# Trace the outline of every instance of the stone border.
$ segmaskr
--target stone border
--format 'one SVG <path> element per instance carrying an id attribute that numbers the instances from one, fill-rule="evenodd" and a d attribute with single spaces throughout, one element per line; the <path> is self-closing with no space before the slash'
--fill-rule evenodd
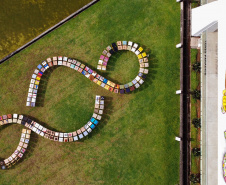
<path id="1" fill-rule="evenodd" d="M 40 39 L 49 33 L 53 31 L 71 19 L 75 16 L 79 14 L 85 10 L 99 1 L 100 0 L 94 0 L 92 1 L 78 10 L 67 17 L 61 21 L 44 32 L 27 43 L 18 49 L 8 55 L 2 59 L 0 60 L 0 64 L 1 64 L 13 56 L 26 48 Z"/>

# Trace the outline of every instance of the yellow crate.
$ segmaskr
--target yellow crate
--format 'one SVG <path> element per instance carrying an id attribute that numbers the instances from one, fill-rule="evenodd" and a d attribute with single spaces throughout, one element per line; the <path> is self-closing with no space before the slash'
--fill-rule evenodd
<path id="1" fill-rule="evenodd" d="M 148 56 L 147 55 L 146 52 L 142 53 L 143 58 L 144 57 Z"/>
<path id="2" fill-rule="evenodd" d="M 138 57 L 138 59 L 142 59 L 143 58 L 141 54 L 139 54 Z"/>
<path id="3" fill-rule="evenodd" d="M 137 50 L 140 52 L 144 51 L 143 50 L 143 48 L 141 47 Z"/>
<path id="4" fill-rule="evenodd" d="M 105 85 L 105 87 L 104 88 L 108 90 L 109 90 L 109 85 Z"/>
<path id="5" fill-rule="evenodd" d="M 98 80 L 97 84 L 100 85 L 102 84 L 102 82 Z"/>

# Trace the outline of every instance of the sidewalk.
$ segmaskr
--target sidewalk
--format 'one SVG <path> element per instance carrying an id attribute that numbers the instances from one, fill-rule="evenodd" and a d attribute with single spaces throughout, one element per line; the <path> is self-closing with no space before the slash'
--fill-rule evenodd
<path id="1" fill-rule="evenodd" d="M 201 87 L 202 97 L 201 108 L 202 128 L 201 143 L 202 153 L 201 170 L 202 180 L 201 184 L 207 184 L 211 185 L 214 184 L 218 184 L 218 123 L 218 66 L 218 57 L 217 59 L 218 51 L 217 53 L 218 47 L 218 31 L 213 33 L 208 33 L 204 34 L 202 46 L 202 72 L 201 83 L 202 83 Z"/>

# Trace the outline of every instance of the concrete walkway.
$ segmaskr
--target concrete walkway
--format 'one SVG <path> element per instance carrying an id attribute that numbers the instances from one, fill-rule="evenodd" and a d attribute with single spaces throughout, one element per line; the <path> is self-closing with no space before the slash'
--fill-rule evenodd
<path id="1" fill-rule="evenodd" d="M 203 35 L 202 52 L 202 64 L 201 87 L 202 96 L 201 107 L 202 125 L 201 144 L 202 152 L 201 169 L 202 180 L 201 184 L 210 184 L 208 185 L 218 184 L 218 123 L 218 64 L 217 52 L 218 48 L 218 31 L 213 33 L 207 33 Z"/>

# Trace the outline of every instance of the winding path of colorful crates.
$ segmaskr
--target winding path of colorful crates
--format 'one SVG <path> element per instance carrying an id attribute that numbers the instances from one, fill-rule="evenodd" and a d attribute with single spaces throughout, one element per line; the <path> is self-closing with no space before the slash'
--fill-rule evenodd
<path id="1" fill-rule="evenodd" d="M 57 132 L 48 129 L 44 127 L 40 124 L 29 118 L 23 115 L 13 114 L 12 116 L 11 114 L 0 116 L 0 126 L 8 124 L 15 123 L 24 125 L 28 129 L 23 129 L 19 145 L 15 151 L 11 156 L 4 160 L 0 162 L 1 169 L 5 169 L 10 167 L 14 164 L 20 159 L 22 158 L 28 146 L 31 131 L 32 131 L 43 137 L 54 141 L 63 142 L 69 142 L 78 141 L 78 140 L 83 138 L 92 132 L 92 131 L 98 124 L 102 117 L 103 112 L 104 108 L 104 98 L 103 96 L 99 96 L 97 95 L 95 99 L 95 103 L 94 112 L 90 120 L 84 126 L 77 130 L 69 133 Z"/>
<path id="2" fill-rule="evenodd" d="M 149 65 L 147 56 L 144 51 L 142 54 L 143 48 L 139 47 L 138 49 L 138 44 L 132 42 L 122 41 L 118 41 L 117 44 L 113 43 L 105 49 L 99 59 L 97 69 L 102 70 L 106 70 L 107 63 L 112 54 L 113 54 L 119 50 L 128 50 L 135 53 L 137 55 L 140 65 L 139 73 L 132 82 L 122 85 L 117 84 L 105 78 L 87 66 L 76 60 L 66 57 L 59 56 L 57 57 L 49 58 L 41 64 L 39 64 L 35 70 L 30 83 L 29 88 L 26 106 L 35 107 L 39 84 L 42 76 L 45 71 L 49 68 L 53 66 L 61 65 L 69 67 L 81 73 L 90 80 L 104 88 L 112 92 L 124 94 L 133 91 L 138 88 L 143 84 L 147 73 L 148 75 L 148 69 L 146 69 Z M 28 129 L 23 129 L 19 145 L 13 154 L 8 158 L 0 162 L 1 169 L 9 168 L 19 160 L 23 155 L 27 148 L 29 142 L 31 130 L 41 136 L 51 140 L 62 142 L 70 142 L 77 141 L 83 138 L 89 134 L 96 126 L 99 122 L 101 120 L 104 108 L 104 97 L 97 95 L 95 99 L 95 105 L 94 112 L 90 120 L 81 128 L 74 132 L 66 133 L 52 131 L 44 127 L 40 124 L 29 118 L 25 116 L 16 114 L 11 115 L 11 114 L 0 116 L 0 126 L 5 125 L 11 123 L 16 123 L 24 125 Z"/>
<path id="3" fill-rule="evenodd" d="M 42 62 L 42 66 L 40 63 L 35 70 L 30 83 L 29 89 L 26 106 L 30 106 L 35 107 L 37 94 L 39 85 L 41 78 L 45 71 L 54 66 L 66 66 L 77 71 L 82 74 L 87 78 L 105 89 L 115 93 L 120 93 L 122 94 L 131 92 L 138 88 L 143 84 L 147 74 L 148 74 L 148 69 L 149 65 L 147 55 L 144 51 L 142 54 L 143 48 L 137 46 L 139 45 L 130 41 L 129 42 L 125 41 L 118 41 L 117 44 L 112 42 L 112 45 L 107 47 L 103 52 L 99 59 L 97 69 L 101 70 L 105 70 L 110 57 L 113 54 L 119 50 L 127 50 L 133 52 L 137 55 L 140 67 L 138 74 L 135 79 L 130 82 L 126 84 L 122 85 L 117 84 L 100 75 L 95 71 L 80 62 L 80 61 L 66 57 L 59 56 L 51 58 L 47 58 L 47 60 Z"/>

